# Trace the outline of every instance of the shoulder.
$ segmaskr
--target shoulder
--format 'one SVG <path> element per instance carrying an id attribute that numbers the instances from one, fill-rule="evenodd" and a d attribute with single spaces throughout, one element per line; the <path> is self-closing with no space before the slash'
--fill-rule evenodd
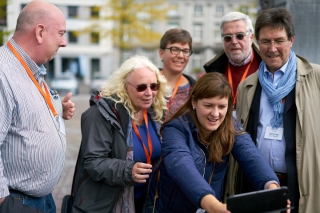
<path id="1" fill-rule="evenodd" d="M 184 74 L 183 75 L 189 82 L 192 87 L 195 85 L 196 81 L 195 79 L 188 75 Z"/>
<path id="2" fill-rule="evenodd" d="M 242 82 L 239 84 L 238 89 L 241 89 L 247 86 L 252 86 L 257 84 L 258 82 L 258 72 L 260 71 L 257 71 L 255 72 L 249 76 Z"/>

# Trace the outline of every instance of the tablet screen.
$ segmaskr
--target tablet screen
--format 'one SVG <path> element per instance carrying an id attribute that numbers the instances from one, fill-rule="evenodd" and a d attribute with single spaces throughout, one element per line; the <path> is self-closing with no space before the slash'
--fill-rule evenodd
<path id="1" fill-rule="evenodd" d="M 264 190 L 256 191 L 252 192 L 229 196 L 227 199 L 227 209 L 233 213 L 265 213 L 269 212 L 285 210 L 287 206 L 288 192 L 288 188 L 284 186 L 276 189 Z"/>

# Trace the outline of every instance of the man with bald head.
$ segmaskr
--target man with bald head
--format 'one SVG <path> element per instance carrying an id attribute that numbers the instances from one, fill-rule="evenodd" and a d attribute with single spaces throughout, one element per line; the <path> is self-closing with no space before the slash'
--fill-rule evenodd
<path id="1" fill-rule="evenodd" d="M 56 207 L 51 193 L 59 181 L 64 166 L 66 143 L 64 120 L 71 119 L 75 110 L 74 105 L 70 99 L 73 94 L 69 93 L 61 102 L 59 95 L 52 91 L 43 79 L 47 69 L 42 65 L 53 59 L 59 48 L 67 46 L 64 36 L 66 29 L 66 21 L 61 11 L 54 5 L 42 0 L 34 0 L 25 6 L 18 18 L 15 33 L 5 46 L 0 47 L 0 152 L 0 212 L 37 212 L 56 213 Z"/>

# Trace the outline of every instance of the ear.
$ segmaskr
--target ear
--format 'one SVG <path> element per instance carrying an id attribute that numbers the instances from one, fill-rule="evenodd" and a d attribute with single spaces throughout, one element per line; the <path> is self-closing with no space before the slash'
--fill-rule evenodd
<path id="1" fill-rule="evenodd" d="M 196 107 L 196 103 L 193 98 L 192 98 L 191 102 L 193 107 Z"/>
<path id="2" fill-rule="evenodd" d="M 37 28 L 35 30 L 37 42 L 40 44 L 43 42 L 45 31 L 46 30 L 44 26 L 45 25 L 39 24 L 35 27 Z"/>
<path id="3" fill-rule="evenodd" d="M 291 42 L 291 48 L 294 42 L 295 36 L 296 35 L 293 35 L 290 40 Z"/>
<path id="4" fill-rule="evenodd" d="M 161 60 L 162 61 L 163 61 L 163 57 L 164 51 L 163 49 L 159 49 L 159 56 Z"/>

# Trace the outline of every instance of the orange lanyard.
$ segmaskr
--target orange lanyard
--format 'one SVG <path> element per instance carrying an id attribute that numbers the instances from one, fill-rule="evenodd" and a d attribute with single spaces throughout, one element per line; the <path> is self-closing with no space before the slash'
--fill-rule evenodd
<path id="1" fill-rule="evenodd" d="M 147 136 L 149 149 L 149 153 L 147 148 L 143 142 L 141 136 L 137 127 L 135 123 L 132 120 L 132 125 L 134 130 L 142 145 L 146 156 L 147 162 L 149 164 L 151 164 L 151 158 L 153 150 L 152 142 L 148 128 L 148 118 L 147 111 L 148 110 L 144 109 L 144 119 L 146 124 L 147 132 Z"/>
<path id="2" fill-rule="evenodd" d="M 166 115 L 166 119 L 164 120 L 167 120 L 168 119 L 169 111 L 172 101 L 176 94 L 181 83 L 183 79 L 183 75 L 182 74 L 175 86 L 171 97 L 170 98 L 167 104 L 167 108 L 168 108 Z"/>
<path id="3" fill-rule="evenodd" d="M 232 90 L 232 94 L 234 90 L 233 89 L 233 85 L 232 74 L 230 66 L 230 63 L 228 63 L 228 68 L 227 72 L 228 76 L 228 80 L 230 84 Z M 254 58 L 254 53 L 252 53 L 252 56 L 250 62 L 243 75 L 239 83 L 241 83 L 247 76 L 249 70 L 251 66 L 252 62 Z M 236 94 L 234 96 L 233 105 L 235 105 L 237 96 L 238 91 L 237 93 L 236 91 Z"/>
<path id="4" fill-rule="evenodd" d="M 33 75 L 29 67 L 28 66 L 17 51 L 16 50 L 8 40 L 7 44 L 10 49 L 16 57 L 20 62 L 25 69 L 27 73 L 31 79 L 42 95 L 50 109 L 54 116 L 55 118 L 57 115 L 57 113 L 55 109 L 51 100 L 50 93 L 45 85 L 46 84 L 43 84 L 46 91 L 44 92 L 40 85 Z"/>

